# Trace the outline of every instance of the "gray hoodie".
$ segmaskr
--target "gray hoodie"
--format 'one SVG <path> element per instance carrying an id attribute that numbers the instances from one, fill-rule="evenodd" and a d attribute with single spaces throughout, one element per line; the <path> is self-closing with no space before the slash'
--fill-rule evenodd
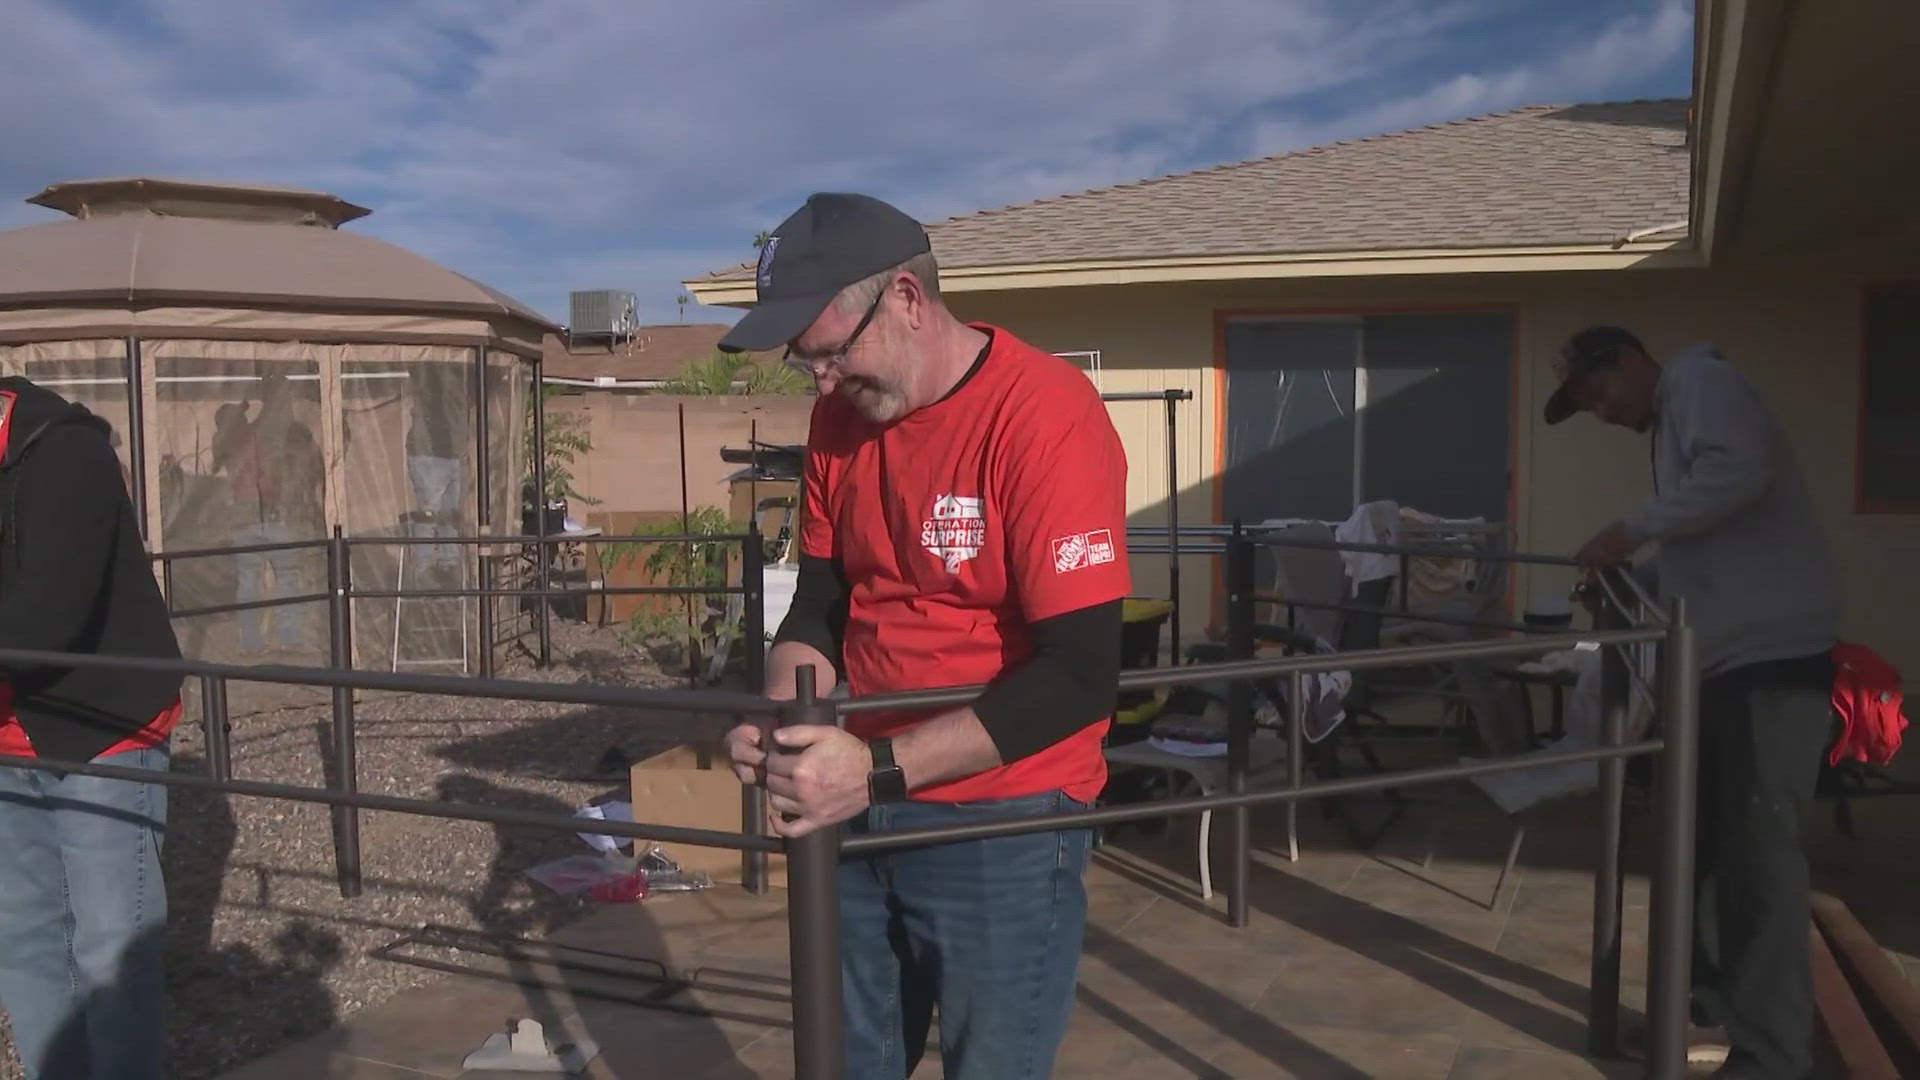
<path id="1" fill-rule="evenodd" d="M 1751 663 L 1808 656 L 1831 649 L 1837 642 L 1841 601 L 1834 567 L 1805 479 L 1783 430 L 1747 379 L 1710 344 L 1688 348 L 1664 367 L 1657 389 L 1653 455 L 1656 494 L 1623 523 L 1637 542 L 1658 542 L 1657 573 L 1661 598 L 1685 597 L 1696 636 L 1702 676 L 1708 676 Z"/>

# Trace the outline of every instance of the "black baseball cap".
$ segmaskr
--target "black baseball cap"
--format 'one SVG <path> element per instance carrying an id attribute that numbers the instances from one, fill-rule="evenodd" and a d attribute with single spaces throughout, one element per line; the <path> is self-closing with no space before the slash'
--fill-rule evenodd
<path id="1" fill-rule="evenodd" d="M 756 272 L 757 304 L 721 340 L 719 348 L 730 352 L 770 350 L 788 344 L 807 330 L 828 304 L 844 288 L 867 277 L 903 263 L 930 250 L 929 238 L 920 224 L 891 205 L 869 196 L 844 193 L 816 193 L 775 229 L 762 249 Z"/>
<path id="2" fill-rule="evenodd" d="M 1580 382 L 1591 372 L 1619 362 L 1621 348 L 1629 346 L 1641 353 L 1645 351 L 1638 338 L 1630 332 L 1617 326 L 1600 325 L 1587 328 L 1573 335 L 1561 348 L 1557 369 L 1561 383 L 1547 403 L 1544 415 L 1545 422 L 1550 425 L 1558 424 L 1580 411 L 1577 395 Z"/>

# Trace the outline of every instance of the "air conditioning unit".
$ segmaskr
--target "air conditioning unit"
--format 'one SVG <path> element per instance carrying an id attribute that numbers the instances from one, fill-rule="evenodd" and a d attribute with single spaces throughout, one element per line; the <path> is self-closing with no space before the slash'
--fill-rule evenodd
<path id="1" fill-rule="evenodd" d="M 608 290 L 570 292 L 570 307 L 569 336 L 575 338 L 596 338 L 623 339 L 632 337 L 637 327 L 637 304 L 635 294 L 627 291 Z"/>

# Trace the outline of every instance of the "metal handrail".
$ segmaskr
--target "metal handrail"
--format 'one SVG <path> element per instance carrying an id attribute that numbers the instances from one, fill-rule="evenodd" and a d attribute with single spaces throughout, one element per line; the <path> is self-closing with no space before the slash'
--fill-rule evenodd
<path id="1" fill-rule="evenodd" d="M 714 714 L 771 714 L 779 705 L 759 695 L 720 690 L 674 690 L 443 675 L 382 672 L 348 668 L 228 664 L 196 660 L 114 656 L 0 648 L 0 665 L 52 668 L 95 668 L 165 672 L 185 676 L 211 676 L 229 680 L 321 687 L 647 709 L 675 709 Z"/>
<path id="2" fill-rule="evenodd" d="M 1584 642 L 1608 645 L 1658 641 L 1663 633 L 1655 628 L 1574 633 L 1542 634 L 1520 641 L 1485 640 L 1433 643 L 1347 652 L 1319 653 L 1186 665 L 1173 669 L 1139 669 L 1120 672 L 1118 684 L 1122 691 L 1193 685 L 1212 682 L 1267 678 L 1291 674 L 1406 667 L 1488 657 L 1531 656 L 1555 648 L 1569 648 Z M 839 715 L 959 706 L 969 704 L 988 688 L 985 684 L 970 685 L 869 695 L 836 702 Z"/>
<path id="3" fill-rule="evenodd" d="M 1657 753 L 1663 806 L 1651 925 L 1648 1075 L 1666 1080 L 1684 1075 L 1692 880 L 1698 688 L 1693 631 L 1679 606 L 1664 625 L 1267 658 L 1252 657 L 1253 551 L 1263 540 L 1237 533 L 1228 540 L 1229 661 L 1121 673 L 1120 689 L 1147 689 L 1226 680 L 1231 685 L 1228 791 L 1200 798 L 842 838 L 837 828 L 779 841 L 755 831 L 765 821 L 760 788 L 743 787 L 743 831 L 737 833 L 644 823 L 594 822 L 592 832 L 741 850 L 749 889 L 765 883 L 752 869 L 770 852 L 783 850 L 788 859 L 796 1074 L 818 1080 L 842 1073 L 837 870 L 840 856 L 955 840 L 1089 826 L 1218 809 L 1228 813 L 1234 858 L 1230 871 L 1228 920 L 1234 926 L 1247 926 L 1247 861 L 1249 808 L 1433 783 L 1513 770 L 1589 761 L 1600 763 L 1603 830 L 1596 889 L 1594 974 L 1588 1015 L 1590 1044 L 1598 1054 L 1617 1048 L 1621 912 L 1619 848 L 1626 758 Z M 675 691 L 352 670 L 350 541 L 337 533 L 328 545 L 331 668 L 261 666 L 0 649 L 0 665 L 158 670 L 201 678 L 209 777 L 34 758 L 0 758 L 5 766 L 77 773 L 332 805 L 342 895 L 357 895 L 360 888 L 358 810 L 367 809 L 583 832 L 580 819 L 573 816 L 361 793 L 355 779 L 353 690 L 362 689 L 777 717 L 781 724 L 838 724 L 848 714 L 971 702 L 985 687 L 950 687 L 835 701 L 817 696 L 812 669 L 799 671 L 796 699 L 778 703 L 754 694 L 713 690 Z M 1622 649 L 1608 649 L 1609 675 L 1603 682 L 1602 745 L 1591 750 L 1448 765 L 1396 774 L 1304 783 L 1298 739 L 1303 680 L 1310 672 L 1382 668 L 1522 654 L 1583 642 L 1613 645 L 1661 642 L 1663 727 L 1659 739 L 1627 742 Z M 226 685 L 230 679 L 333 688 L 335 780 L 327 789 L 232 779 Z M 1252 791 L 1246 781 L 1253 678 L 1293 679 L 1294 745 L 1288 786 Z M 758 630 L 756 546 L 743 552 L 749 630 Z M 516 538 L 471 538 L 474 543 L 512 543 Z M 749 651 L 750 676 L 765 663 Z M 459 538 L 392 538 L 423 543 Z M 569 542 L 549 536 L 528 542 Z"/>

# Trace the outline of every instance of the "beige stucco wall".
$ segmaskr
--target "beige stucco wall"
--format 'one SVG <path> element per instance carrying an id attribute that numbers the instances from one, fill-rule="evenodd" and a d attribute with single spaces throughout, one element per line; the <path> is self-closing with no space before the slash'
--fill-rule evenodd
<path id="1" fill-rule="evenodd" d="M 1773 406 L 1799 449 L 1849 588 L 1848 634 L 1877 646 L 1911 670 L 1920 672 L 1920 635 L 1908 613 L 1920 609 L 1920 578 L 1911 567 L 1920 550 L 1920 515 L 1856 515 L 1853 504 L 1862 285 L 1920 272 L 1920 252 L 1894 256 L 1876 252 L 1830 252 L 1815 262 L 1743 262 L 1731 257 L 1719 268 L 1434 277 L 1414 276 L 966 293 L 950 297 L 961 316 L 998 322 L 1047 350 L 1101 350 L 1104 390 L 1192 389 L 1197 399 L 1182 410 L 1179 436 L 1182 522 L 1212 521 L 1219 412 L 1215 346 L 1216 318 L 1224 312 L 1437 307 L 1465 304 L 1511 305 L 1518 317 L 1517 407 L 1514 425 L 1517 542 L 1522 549 L 1563 554 L 1650 493 L 1645 440 L 1583 416 L 1551 430 L 1537 420 L 1552 386 L 1549 359 L 1567 334 L 1594 321 L 1618 322 L 1636 330 L 1657 355 L 1713 338 L 1747 371 Z M 1130 506 L 1136 526 L 1162 523 L 1165 477 L 1161 405 L 1117 402 L 1110 407 L 1128 448 Z M 1190 612 L 1207 612 L 1213 590 L 1211 560 L 1195 559 L 1183 567 L 1183 601 Z M 1164 559 L 1136 559 L 1137 591 L 1165 590 Z M 1568 571 L 1547 570 L 1517 588 L 1557 588 L 1572 581 Z M 1189 615 L 1189 633 L 1206 622 Z"/>
<path id="2" fill-rule="evenodd" d="M 764 443 L 797 444 L 805 442 L 811 396 L 701 396 L 635 395 L 586 391 L 551 399 L 549 410 L 578 412 L 588 418 L 594 448 L 573 466 L 575 489 L 601 500 L 599 506 L 574 508 L 576 517 L 586 509 L 610 512 L 681 510 L 679 408 L 685 408 L 686 464 L 689 506 L 729 506 L 727 476 L 744 467 L 721 460 L 721 447 L 747 448 L 752 435 Z"/>

